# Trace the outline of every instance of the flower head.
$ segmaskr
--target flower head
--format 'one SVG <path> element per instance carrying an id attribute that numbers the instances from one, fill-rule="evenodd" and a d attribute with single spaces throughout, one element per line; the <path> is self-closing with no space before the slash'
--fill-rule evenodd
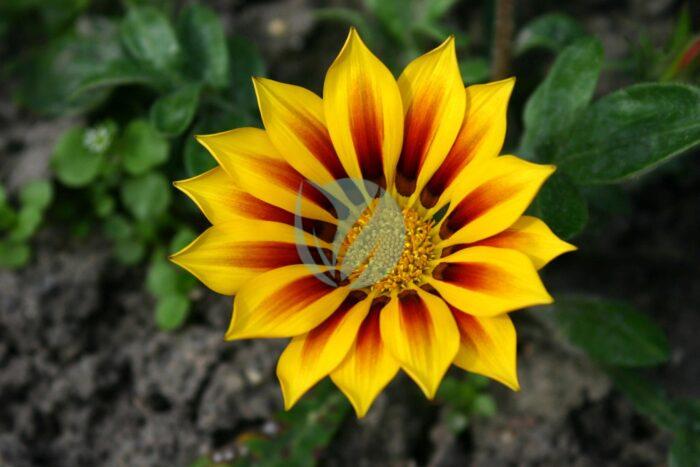
<path id="1" fill-rule="evenodd" d="M 452 38 L 409 64 L 397 80 L 365 45 L 353 29 L 326 76 L 322 98 L 304 88 L 255 77 L 254 84 L 265 129 L 242 128 L 198 138 L 220 164 L 218 168 L 176 184 L 200 207 L 213 226 L 172 258 L 216 292 L 236 296 L 227 339 L 291 337 L 277 368 L 286 407 L 291 407 L 308 389 L 327 375 L 346 394 L 360 417 L 364 415 L 380 392 L 402 368 L 431 399 L 450 364 L 493 378 L 517 391 L 515 330 L 507 312 L 552 301 L 536 271 L 555 257 L 575 248 L 557 238 L 540 219 L 522 215 L 554 167 L 527 162 L 510 155 L 499 156 L 505 135 L 507 103 L 515 80 L 463 87 Z"/>

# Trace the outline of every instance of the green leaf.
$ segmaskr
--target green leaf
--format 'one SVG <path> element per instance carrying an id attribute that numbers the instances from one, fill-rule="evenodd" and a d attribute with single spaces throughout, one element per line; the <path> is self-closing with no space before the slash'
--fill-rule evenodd
<path id="1" fill-rule="evenodd" d="M 364 41 L 373 48 L 375 45 L 374 28 L 371 27 L 364 14 L 354 9 L 345 7 L 321 7 L 313 10 L 314 18 L 319 21 L 336 22 L 348 26 L 354 26 L 360 33 Z"/>
<path id="2" fill-rule="evenodd" d="M 24 241 L 29 239 L 36 232 L 42 221 L 42 211 L 30 205 L 25 205 L 20 210 L 17 216 L 15 225 L 9 235 L 8 239 L 15 241 Z"/>
<path id="3" fill-rule="evenodd" d="M 668 430 L 673 431 L 678 427 L 679 420 L 675 412 L 674 406 L 674 402 L 668 397 L 663 388 L 640 376 L 637 371 L 620 368 L 609 368 L 608 372 L 616 386 L 632 403 L 637 411 L 647 417 L 657 425 Z"/>
<path id="4" fill-rule="evenodd" d="M 524 118 L 525 129 L 519 153 L 533 160 L 547 162 L 551 161 L 559 143 L 558 136 L 563 133 L 562 137 L 567 138 L 571 136 L 570 128 L 577 115 L 589 102 L 594 92 L 602 64 L 603 50 L 599 40 L 592 38 L 587 38 L 578 41 L 567 48 L 559 55 L 546 78 L 530 97 L 525 107 Z M 581 130 L 576 128 L 577 135 Z"/>
<path id="5" fill-rule="evenodd" d="M 215 87 L 224 87 L 228 84 L 229 70 L 229 58 L 224 30 L 215 12 L 208 8 L 201 5 L 194 4 L 184 10 L 181 15 L 178 22 L 178 30 L 186 56 L 185 63 L 191 75 L 210 84 Z"/>
<path id="6" fill-rule="evenodd" d="M 228 42 L 228 48 L 230 56 L 231 67 L 230 80 L 230 87 L 233 99 L 236 105 L 252 111 L 257 109 L 257 101 L 251 81 L 252 76 L 261 76 L 266 73 L 266 69 L 264 61 L 255 44 L 245 38 L 238 36 L 232 36 Z"/>
<path id="7" fill-rule="evenodd" d="M 129 173 L 133 175 L 140 175 L 165 162 L 168 157 L 169 146 L 168 142 L 147 120 L 137 119 L 130 122 L 117 143 L 117 151 L 122 157 L 124 169 Z"/>
<path id="8" fill-rule="evenodd" d="M 582 196 L 578 189 L 567 176 L 556 171 L 547 181 L 541 189 L 530 208 L 530 213 L 544 221 L 558 237 L 565 239 L 570 239 L 582 231 L 588 222 L 589 213 L 586 199 Z"/>
<path id="9" fill-rule="evenodd" d="M 645 315 L 638 312 L 628 304 L 623 302 L 595 298 L 577 297 L 570 297 L 556 300 L 554 317 L 561 330 L 573 343 L 586 351 L 592 358 L 605 364 L 632 367 L 652 366 L 665 362 L 669 357 L 669 347 L 666 337 L 661 329 Z"/>
<path id="10" fill-rule="evenodd" d="M 23 206 L 28 206 L 39 211 L 45 210 L 51 203 L 53 196 L 53 188 L 50 182 L 45 180 L 37 180 L 29 183 L 22 188 L 20 192 L 20 200 Z"/>
<path id="11" fill-rule="evenodd" d="M 166 87 L 169 81 L 167 75 L 161 74 L 155 70 L 141 65 L 129 59 L 117 59 L 102 65 L 99 69 L 82 79 L 74 93 L 77 96 L 92 94 L 119 86 L 140 84 L 158 90 Z"/>
<path id="12" fill-rule="evenodd" d="M 133 236 L 134 230 L 132 225 L 124 216 L 117 214 L 113 214 L 106 218 L 103 223 L 103 231 L 106 236 L 113 240 L 125 240 Z"/>
<path id="13" fill-rule="evenodd" d="M 236 466 L 279 467 L 283 466 L 298 467 L 315 465 L 324 448 L 329 444 L 350 410 L 350 406 L 335 387 L 324 380 L 308 395 L 302 399 L 291 410 L 277 414 L 280 430 L 272 435 L 250 437 L 246 442 L 246 451 L 236 463 Z"/>
<path id="14" fill-rule="evenodd" d="M 669 467 L 697 467 L 700 463 L 700 431 L 682 430 L 675 434 L 669 457 Z"/>
<path id="15" fill-rule="evenodd" d="M 153 221 L 165 213 L 170 202 L 171 196 L 170 185 L 164 175 L 160 173 L 149 173 L 145 175 L 125 181 L 121 189 L 121 197 L 122 201 L 126 207 L 136 219 L 144 221 Z"/>
<path id="16" fill-rule="evenodd" d="M 427 3 L 427 8 L 426 12 L 425 17 L 429 22 L 436 22 L 440 20 L 457 2 L 457 0 L 432 0 Z"/>
<path id="17" fill-rule="evenodd" d="M 5 204 L 0 204 L 0 231 L 11 228 L 15 224 L 17 215 L 13 209 L 9 205 Z"/>
<path id="18" fill-rule="evenodd" d="M 401 0 L 364 0 L 365 7 L 374 14 L 379 21 L 384 30 L 395 43 L 403 45 L 407 43 L 406 26 L 412 23 L 411 12 L 412 14 L 412 8 L 406 6 L 405 2 Z"/>
<path id="19" fill-rule="evenodd" d="M 151 263 L 147 275 L 146 286 L 148 291 L 156 297 L 164 297 L 175 294 L 185 294 L 189 292 L 195 283 L 189 274 L 184 272 L 173 264 L 163 258 L 157 257 Z"/>
<path id="20" fill-rule="evenodd" d="M 189 312 L 191 304 L 187 297 L 182 295 L 172 295 L 158 299 L 155 315 L 155 320 L 157 325 L 161 330 L 168 331 L 174 330 L 182 326 Z"/>
<path id="21" fill-rule="evenodd" d="M 90 183 L 97 177 L 104 159 L 102 154 L 91 152 L 84 143 L 85 131 L 82 127 L 73 127 L 63 134 L 60 138 L 54 149 L 52 160 L 53 169 L 60 182 L 69 187 L 81 187 Z"/>
<path id="22" fill-rule="evenodd" d="M 515 53 L 519 55 L 529 50 L 537 48 L 543 48 L 554 52 L 558 52 L 578 39 L 585 35 L 584 30 L 576 20 L 567 15 L 556 13 L 552 13 L 538 17 L 529 23 L 519 32 L 515 42 Z"/>
<path id="23" fill-rule="evenodd" d="M 79 113 L 95 107 L 107 97 L 110 88 L 104 87 L 84 93 L 84 83 L 103 73 L 116 61 L 123 60 L 122 50 L 117 39 L 117 30 L 113 23 L 103 18 L 82 18 L 79 28 L 52 42 L 44 49 L 33 55 L 19 67 L 20 80 L 16 97 L 21 103 L 42 114 L 53 116 L 64 116 Z"/>
<path id="24" fill-rule="evenodd" d="M 197 84 L 190 84 L 158 99 L 151 108 L 150 115 L 150 120 L 153 127 L 161 133 L 167 135 L 178 135 L 185 131 L 192 121 L 197 109 L 201 87 Z"/>
<path id="25" fill-rule="evenodd" d="M 700 90 L 695 87 L 678 84 L 641 84 L 629 87 L 606 96 L 593 104 L 576 121 L 576 130 L 563 138 L 557 148 L 555 162 L 579 184 L 611 183 L 620 181 L 649 170 L 661 163 L 700 144 Z"/>
<path id="26" fill-rule="evenodd" d="M 127 239 L 116 240 L 114 247 L 114 255 L 117 260 L 124 265 L 129 266 L 137 264 L 144 257 L 145 251 L 145 245 L 137 239 L 127 238 Z"/>
<path id="27" fill-rule="evenodd" d="M 134 58 L 150 65 L 154 68 L 162 70 L 173 68 L 179 59 L 180 53 L 180 47 L 174 30 L 168 18 L 154 7 L 146 6 L 132 6 L 129 10 L 121 25 L 121 38 L 125 47 Z"/>
<path id="28" fill-rule="evenodd" d="M 31 251 L 29 247 L 26 243 L 6 240 L 0 240 L 0 268 L 17 269 L 27 264 L 31 256 Z"/>

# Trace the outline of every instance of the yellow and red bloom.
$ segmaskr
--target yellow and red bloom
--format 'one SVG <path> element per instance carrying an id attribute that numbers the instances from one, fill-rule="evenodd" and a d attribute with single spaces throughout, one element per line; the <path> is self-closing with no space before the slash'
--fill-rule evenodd
<path id="1" fill-rule="evenodd" d="M 402 368 L 431 399 L 450 364 L 490 377 L 515 390 L 519 388 L 516 371 L 516 333 L 507 312 L 552 301 L 536 271 L 573 246 L 557 238 L 541 220 L 522 214 L 555 167 L 535 164 L 508 155 L 499 157 L 506 129 L 506 109 L 515 79 L 463 87 L 452 38 L 410 63 L 396 81 L 388 69 L 372 54 L 353 29 L 327 74 L 322 98 L 304 88 L 255 77 L 254 84 L 265 129 L 243 128 L 197 138 L 217 160 L 220 167 L 177 184 L 200 208 L 213 226 L 171 259 L 218 293 L 236 296 L 227 339 L 291 337 L 276 367 L 287 409 L 315 384 L 327 375 L 347 396 L 361 418 L 384 388 Z M 370 199 L 346 231 L 338 228 L 344 220 L 333 200 L 349 195 L 326 187 L 341 179 L 362 180 L 382 188 L 400 209 L 396 227 L 404 236 L 390 265 L 380 243 L 344 277 L 340 272 L 375 212 L 376 199 Z M 364 272 L 377 265 L 390 267 L 370 283 L 357 286 Z"/>

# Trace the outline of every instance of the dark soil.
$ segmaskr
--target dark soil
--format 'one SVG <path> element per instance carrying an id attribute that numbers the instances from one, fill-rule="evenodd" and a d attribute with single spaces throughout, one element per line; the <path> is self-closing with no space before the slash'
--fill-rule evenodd
<path id="1" fill-rule="evenodd" d="M 144 268 L 123 268 L 110 259 L 108 242 L 96 234 L 77 240 L 59 226 L 48 226 L 34 240 L 35 254 L 31 265 L 18 272 L 0 271 L 0 466 L 184 466 L 203 453 L 215 452 L 248 427 L 264 425 L 283 405 L 273 370 L 284 342 L 263 340 L 229 343 L 222 340 L 230 313 L 230 300 L 201 288 L 190 323 L 176 333 L 158 332 L 153 321 L 153 299 L 143 291 Z M 520 393 L 513 393 L 495 383 L 491 386 L 499 407 L 495 417 L 473 424 L 462 437 L 454 438 L 442 420 L 444 408 L 424 400 L 415 386 L 403 376 L 394 381 L 362 422 L 349 418 L 320 460 L 326 465 L 535 466 L 664 466 L 670 438 L 636 413 L 628 402 L 613 389 L 605 375 L 576 350 L 568 346 L 535 311 L 518 313 Z M 658 373 L 672 394 L 699 397 L 700 385 L 700 341 L 694 336 L 700 326 L 700 250 L 700 168 L 694 153 L 624 188 L 615 214 L 593 212 L 597 228 L 575 242 L 582 248 L 548 268 L 544 278 L 552 292 L 585 292 L 627 299 L 651 314 L 668 332 L 673 351 L 672 362 Z M 314 26 L 307 0 L 288 0 L 233 7 L 218 1 L 229 28 L 262 44 L 273 77 L 320 88 L 323 72 L 342 40 L 342 27 Z M 70 121 L 41 121 L 18 111 L 4 95 L 0 101 L 0 181 L 12 191 L 27 181 L 45 175 L 52 143 Z M 643 20 L 663 38 L 671 26 L 676 2 L 616 2 L 586 1 L 569 8 L 605 41 L 608 56 L 624 56 L 636 25 Z M 609 73 L 601 84 L 601 92 L 620 85 L 626 78 Z M 532 16 L 546 10 L 536 2 L 526 2 L 522 14 Z M 281 35 L 270 32 L 269 22 L 281 18 L 288 26 Z M 469 28 L 477 14 L 455 21 Z"/>

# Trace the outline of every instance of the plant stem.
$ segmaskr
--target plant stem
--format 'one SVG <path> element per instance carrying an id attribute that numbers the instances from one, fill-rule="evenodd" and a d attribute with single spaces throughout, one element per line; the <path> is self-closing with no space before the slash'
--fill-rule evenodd
<path id="1" fill-rule="evenodd" d="M 514 8 L 515 0 L 495 0 L 495 17 L 494 34 L 492 50 L 491 77 L 495 80 L 503 79 L 507 77 L 510 70 L 512 38 L 514 27 Z"/>

